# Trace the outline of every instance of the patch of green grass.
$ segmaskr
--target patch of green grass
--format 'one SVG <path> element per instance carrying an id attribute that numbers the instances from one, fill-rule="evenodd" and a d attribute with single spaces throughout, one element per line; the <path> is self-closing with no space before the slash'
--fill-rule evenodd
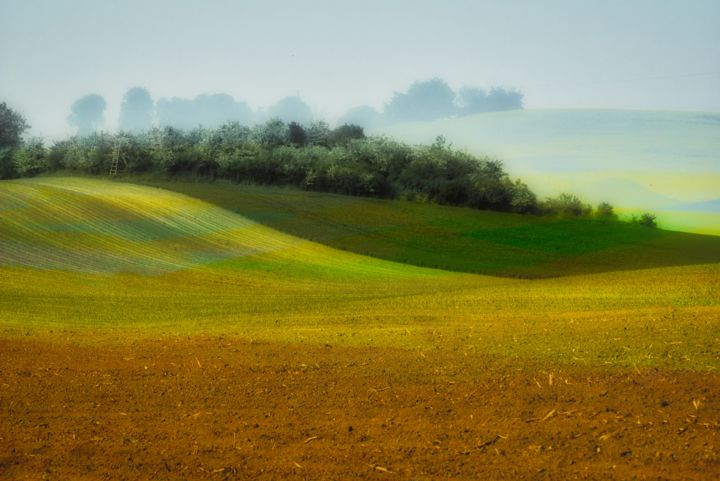
<path id="1" fill-rule="evenodd" d="M 427 267 L 482 274 L 532 278 L 720 262 L 720 237 L 665 231 L 619 222 L 603 222 L 585 219 L 568 220 L 485 211 L 396 200 L 381 200 L 301 191 L 287 188 L 238 185 L 226 182 L 211 183 L 144 179 L 143 183 L 185 194 L 225 208 L 274 229 L 335 248 L 393 261 Z"/>

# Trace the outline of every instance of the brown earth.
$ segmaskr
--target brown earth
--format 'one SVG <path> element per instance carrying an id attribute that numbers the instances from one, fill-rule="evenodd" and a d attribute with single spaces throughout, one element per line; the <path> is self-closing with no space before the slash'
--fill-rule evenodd
<path id="1" fill-rule="evenodd" d="M 435 351 L 266 344 L 219 338 L 116 342 L 102 347 L 15 339 L 0 340 L 0 479 L 119 480 L 241 480 L 462 479 L 467 480 L 614 479 L 720 480 L 720 373 L 640 369 L 623 370 L 554 365 Z"/>

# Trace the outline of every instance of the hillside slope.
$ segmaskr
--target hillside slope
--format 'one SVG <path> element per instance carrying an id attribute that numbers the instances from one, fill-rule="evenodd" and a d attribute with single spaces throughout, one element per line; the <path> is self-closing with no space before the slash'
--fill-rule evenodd
<path id="1" fill-rule="evenodd" d="M 235 261 L 246 260 L 248 264 L 257 263 L 260 258 L 269 260 L 303 260 L 294 266 L 304 274 L 324 275 L 337 271 L 345 275 L 422 273 L 421 269 L 359 256 L 336 250 L 283 233 L 203 201 L 168 191 L 95 179 L 54 178 L 3 182 L 0 189 L 0 265 L 98 273 L 133 272 L 141 274 L 159 274 L 215 264 L 231 259 Z"/>
<path id="2" fill-rule="evenodd" d="M 576 274 L 720 262 L 720 237 L 692 234 L 645 228 L 625 223 L 609 223 L 590 220 L 565 220 L 399 201 L 390 201 L 267 187 L 236 185 L 228 183 L 200 183 L 173 181 L 145 180 L 147 184 L 182 193 L 228 209 L 272 228 L 341 249 L 379 258 L 421 266 L 467 272 L 514 277 L 550 277 Z"/>
<path id="3" fill-rule="evenodd" d="M 121 339 L 126 340 L 186 336 L 231 336 L 287 342 L 401 347 L 550 360 L 562 363 L 666 366 L 715 370 L 720 364 L 716 344 L 720 290 L 720 263 L 534 280 L 509 279 L 419 268 L 344 252 L 284 234 L 216 206 L 165 190 L 92 179 L 57 178 L 0 182 L 0 337 L 64 339 L 90 343 Z M 396 212 L 397 218 L 408 217 L 409 212 Z M 325 204 L 327 198 L 310 197 Z"/>

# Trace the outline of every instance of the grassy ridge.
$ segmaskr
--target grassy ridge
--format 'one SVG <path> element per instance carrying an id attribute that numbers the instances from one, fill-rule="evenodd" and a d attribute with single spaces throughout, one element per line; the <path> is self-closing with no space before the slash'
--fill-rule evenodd
<path id="1" fill-rule="evenodd" d="M 319 242 L 332 247 L 388 260 L 428 267 L 492 275 L 534 278 L 669 266 L 720 262 L 720 237 L 707 236 L 645 228 L 625 223 L 609 223 L 586 219 L 566 220 L 397 201 L 371 199 L 266 187 L 153 180 L 145 183 L 191 196 L 228 209 L 258 222 L 289 234 Z"/>
<path id="2" fill-rule="evenodd" d="M 0 240 L 4 257 L 0 261 L 0 332 L 4 335 L 30 334 L 95 342 L 99 339 L 178 335 L 236 335 L 277 341 L 396 346 L 417 349 L 443 349 L 579 363 L 715 369 L 720 366 L 716 337 L 720 324 L 720 266 L 712 264 L 537 280 L 508 279 L 431 270 L 364 257 L 292 237 L 196 199 L 153 188 L 86 179 L 47 179 L 0 183 Z M 139 239 L 141 232 L 154 233 Z"/>

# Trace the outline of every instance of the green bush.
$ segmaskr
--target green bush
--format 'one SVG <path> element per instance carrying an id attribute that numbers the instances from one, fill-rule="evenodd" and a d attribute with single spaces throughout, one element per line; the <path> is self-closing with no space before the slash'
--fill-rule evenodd
<path id="1" fill-rule="evenodd" d="M 49 170 L 48 158 L 46 150 L 43 145 L 42 139 L 38 138 L 34 138 L 27 141 L 14 152 L 13 159 L 16 171 L 20 176 L 27 177 L 31 177 L 36 175 L 41 172 Z"/>
<path id="2" fill-rule="evenodd" d="M 639 217 L 633 216 L 632 221 L 633 222 L 641 226 L 651 228 L 657 228 L 656 216 L 654 214 L 645 212 L 647 213 L 642 213 Z"/>

